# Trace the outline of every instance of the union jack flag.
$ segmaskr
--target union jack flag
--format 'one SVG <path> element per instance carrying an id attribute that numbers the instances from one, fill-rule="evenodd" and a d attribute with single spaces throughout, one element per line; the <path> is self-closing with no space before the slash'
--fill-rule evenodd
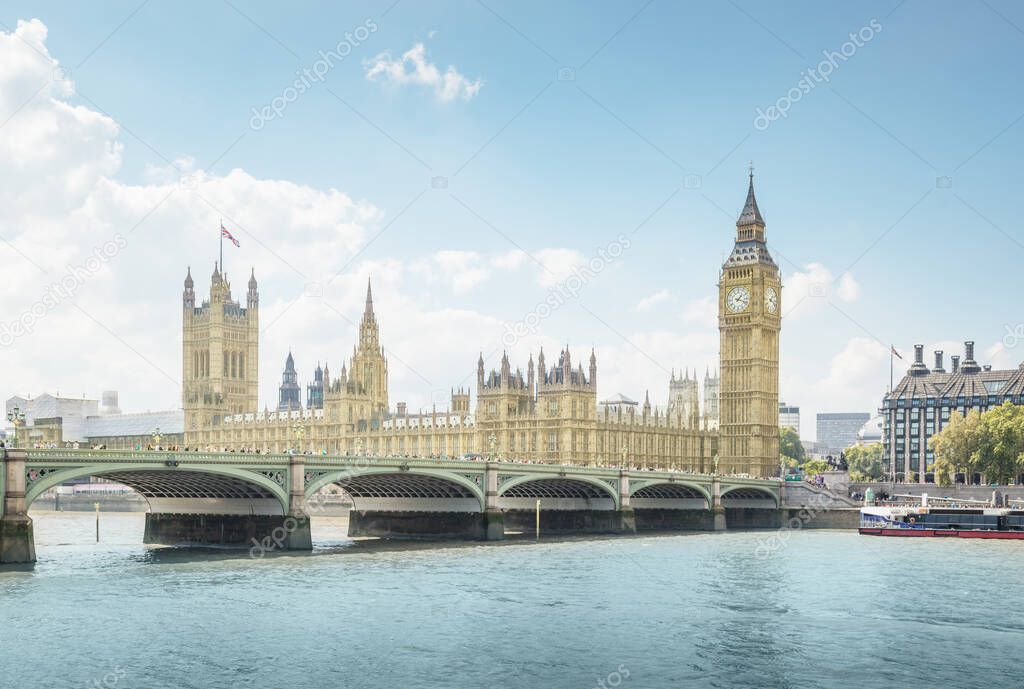
<path id="1" fill-rule="evenodd" d="M 236 247 L 240 247 L 240 243 L 221 223 L 220 227 L 221 233 L 221 237 L 229 239 Z"/>

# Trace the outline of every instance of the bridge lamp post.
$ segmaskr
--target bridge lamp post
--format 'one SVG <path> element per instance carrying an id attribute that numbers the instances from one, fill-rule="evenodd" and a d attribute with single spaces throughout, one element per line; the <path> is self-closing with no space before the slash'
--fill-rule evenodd
<path id="1" fill-rule="evenodd" d="M 154 449 L 160 449 L 160 441 L 162 437 L 159 427 L 156 427 L 152 432 L 152 437 L 154 445 Z"/>
<path id="2" fill-rule="evenodd" d="M 355 443 L 355 453 L 357 457 L 362 456 L 362 452 L 363 442 L 362 438 L 356 438 Z"/>
<path id="3" fill-rule="evenodd" d="M 305 431 L 304 426 L 301 421 L 297 421 L 294 425 L 292 429 L 296 439 L 297 450 L 301 455 L 302 449 L 302 441 Z"/>
<path id="4" fill-rule="evenodd" d="M 11 423 L 14 428 L 14 443 L 18 444 L 18 428 L 24 424 L 26 417 L 19 407 L 15 405 L 7 414 L 7 420 Z"/>
<path id="5" fill-rule="evenodd" d="M 497 445 L 497 436 L 492 432 L 488 437 L 488 443 L 490 451 L 489 461 L 494 461 L 495 450 Z"/>

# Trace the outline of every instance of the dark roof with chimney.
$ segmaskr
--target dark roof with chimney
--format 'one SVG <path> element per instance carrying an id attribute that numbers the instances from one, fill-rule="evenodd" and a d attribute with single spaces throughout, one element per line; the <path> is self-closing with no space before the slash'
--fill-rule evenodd
<path id="1" fill-rule="evenodd" d="M 932 398 L 945 398 L 949 399 L 997 396 L 1019 398 L 1024 395 L 1024 363 L 1016 369 L 994 370 L 981 368 L 975 371 L 969 368 L 966 372 L 963 368 L 954 373 L 938 373 L 934 372 L 916 373 L 910 372 L 896 384 L 892 392 L 885 396 L 885 400 L 904 400 Z"/>

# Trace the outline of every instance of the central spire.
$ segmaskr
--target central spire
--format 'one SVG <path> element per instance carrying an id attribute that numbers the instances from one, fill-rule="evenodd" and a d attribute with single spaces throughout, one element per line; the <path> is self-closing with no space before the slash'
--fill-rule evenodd
<path id="1" fill-rule="evenodd" d="M 758 207 L 753 185 L 753 165 L 751 164 L 749 171 L 749 179 L 748 192 L 743 209 L 736 223 L 737 227 L 747 226 L 753 224 L 759 225 L 763 227 L 765 223 Z"/>
<path id="2" fill-rule="evenodd" d="M 371 279 L 372 278 L 368 277 L 366 298 L 365 303 L 364 316 L 373 316 L 373 307 L 372 292 Z"/>

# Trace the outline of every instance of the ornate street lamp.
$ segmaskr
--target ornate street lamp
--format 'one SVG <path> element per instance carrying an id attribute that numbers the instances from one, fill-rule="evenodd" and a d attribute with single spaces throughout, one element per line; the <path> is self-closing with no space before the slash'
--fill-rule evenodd
<path id="1" fill-rule="evenodd" d="M 7 420 L 11 423 L 14 428 L 14 443 L 17 444 L 18 440 L 18 428 L 24 424 L 26 417 L 19 407 L 15 406 L 7 413 Z"/>
<path id="2" fill-rule="evenodd" d="M 362 456 L 363 452 L 362 453 L 363 442 L 362 438 L 356 438 L 355 443 L 355 453 L 357 457 Z"/>
<path id="3" fill-rule="evenodd" d="M 488 437 L 488 443 L 490 451 L 490 457 L 489 455 L 490 462 L 494 460 L 495 449 L 497 445 L 497 436 L 492 432 Z"/>
<path id="4" fill-rule="evenodd" d="M 159 449 L 160 445 L 160 441 L 162 437 L 159 427 L 156 427 L 151 433 L 154 445 L 154 449 Z"/>
<path id="5" fill-rule="evenodd" d="M 292 429 L 296 439 L 297 450 L 301 455 L 302 449 L 302 441 L 305 431 L 304 426 L 301 421 L 296 421 Z"/>

